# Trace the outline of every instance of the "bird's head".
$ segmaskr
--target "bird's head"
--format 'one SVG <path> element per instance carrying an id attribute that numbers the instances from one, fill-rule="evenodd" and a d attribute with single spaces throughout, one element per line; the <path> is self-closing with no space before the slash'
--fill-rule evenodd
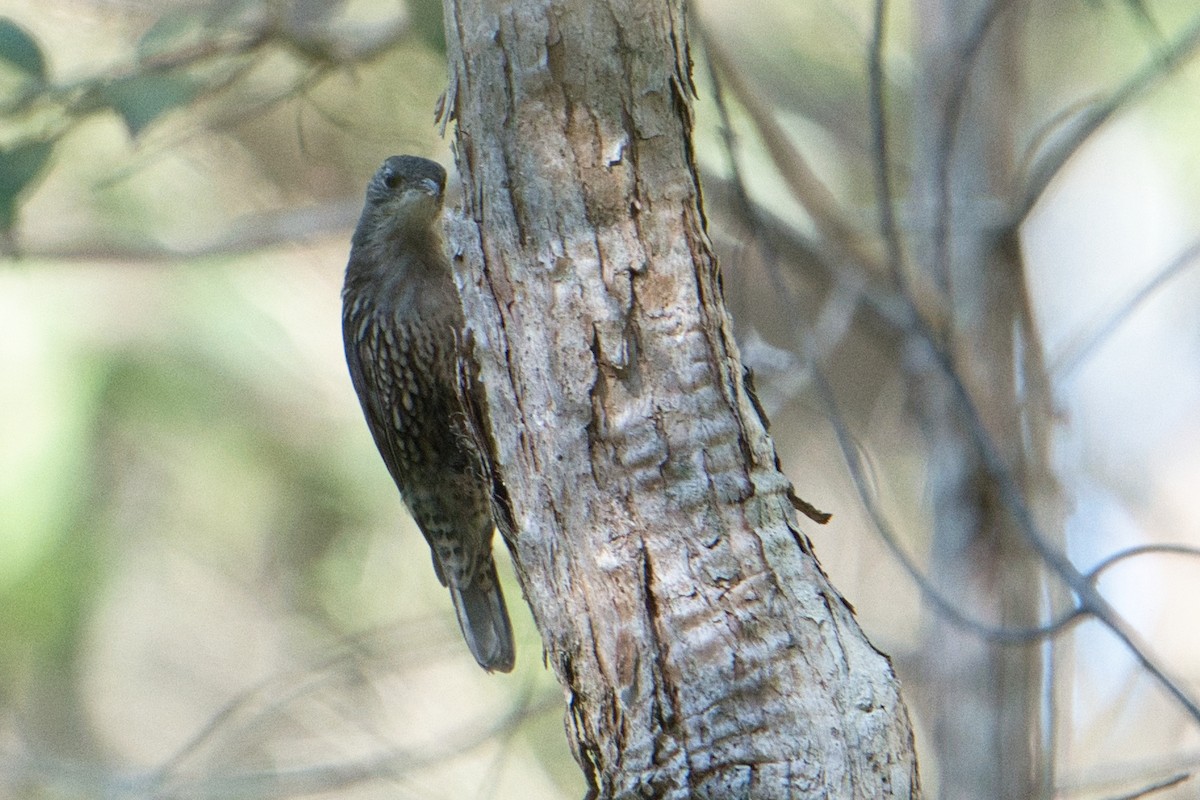
<path id="1" fill-rule="evenodd" d="M 368 215 L 372 218 L 372 227 L 378 232 L 387 232 L 389 238 L 406 238 L 412 234 L 424 234 L 430 231 L 441 210 L 446 181 L 446 171 L 436 162 L 416 156 L 392 156 L 387 159 L 371 179 L 367 189 L 364 221 Z"/>

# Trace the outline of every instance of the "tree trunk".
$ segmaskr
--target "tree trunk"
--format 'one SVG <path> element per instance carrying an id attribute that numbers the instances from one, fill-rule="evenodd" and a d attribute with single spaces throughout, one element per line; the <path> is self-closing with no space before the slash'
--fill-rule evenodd
<path id="1" fill-rule="evenodd" d="M 451 225 L 450 236 L 488 408 L 492 468 L 505 489 L 514 524 L 508 544 L 543 641 L 546 656 L 566 690 L 568 730 L 594 796 L 676 798 L 914 797 L 919 792 L 911 729 L 889 662 L 864 637 L 848 606 L 829 584 L 797 526 L 771 438 L 746 386 L 706 231 L 690 136 L 693 91 L 682 1 L 644 3 L 639 0 L 444 0 L 451 75 L 446 112 L 457 119 L 456 147 L 466 219 Z"/>
<path id="2" fill-rule="evenodd" d="M 1044 516 L 1055 489 L 1048 461 L 1050 405 L 1038 338 L 1024 286 L 1024 268 L 1009 211 L 1019 179 L 1014 161 L 1016 121 L 1023 97 L 1024 3 L 989 0 L 924 0 L 916 5 L 920 61 L 915 186 L 928 239 L 917 240 L 922 272 L 916 276 L 935 307 L 936 331 L 992 440 L 1020 477 L 1048 530 L 1062 530 Z M 935 614 L 925 626 L 923 645 L 931 737 L 941 768 L 939 796 L 1024 800 L 1046 796 L 1050 756 L 1039 752 L 1047 737 L 1041 712 L 1041 659 L 1037 644 L 1021 646 L 990 641 Z M 955 605 L 997 625 L 1024 629 L 1038 624 L 1045 596 L 1042 560 L 1025 541 L 980 457 L 959 399 L 940 373 L 914 372 L 911 396 L 930 443 L 929 476 L 934 522 L 930 564 L 931 580 Z"/>

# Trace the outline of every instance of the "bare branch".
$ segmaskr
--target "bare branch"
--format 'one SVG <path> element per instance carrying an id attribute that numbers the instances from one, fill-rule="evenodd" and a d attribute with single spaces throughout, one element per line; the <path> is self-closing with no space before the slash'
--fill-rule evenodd
<path id="1" fill-rule="evenodd" d="M 911 312 L 917 312 L 911 304 L 911 295 L 904 269 L 904 248 L 895 213 L 895 202 L 890 171 L 891 167 L 884 81 L 883 51 L 886 35 L 887 0 L 875 0 L 868 65 L 870 113 L 874 154 L 874 163 L 880 231 L 886 247 L 886 266 L 900 295 L 909 299 Z"/>
<path id="2" fill-rule="evenodd" d="M 1079 607 L 1069 610 L 1049 622 L 1039 626 L 1025 628 L 992 626 L 969 617 L 952 601 L 942 595 L 905 550 L 872 491 L 856 444 L 840 411 L 831 387 L 820 370 L 814 367 L 814 386 L 833 428 L 853 483 L 877 533 L 900 565 L 918 587 L 926 601 L 930 603 L 934 610 L 950 622 L 987 640 L 1007 644 L 1028 644 L 1055 636 L 1082 618 L 1084 612 Z"/>
<path id="3" fill-rule="evenodd" d="M 936 343 L 930 331 L 917 318 L 918 335 L 913 338 L 924 343 L 937 366 L 949 384 L 985 470 L 997 488 L 1002 503 L 1013 517 L 1026 542 L 1077 597 L 1080 610 L 1095 617 L 1121 641 L 1138 662 L 1196 721 L 1200 723 L 1200 706 L 1150 653 L 1134 629 L 1099 592 L 1088 577 L 1077 569 L 1067 556 L 1052 544 L 1039 528 L 1012 471 L 1006 463 L 984 425 L 979 411 L 947 354 Z"/>
<path id="4" fill-rule="evenodd" d="M 180 245 L 155 242 L 135 242 L 105 241 L 92 236 L 73 241 L 55 241 L 42 244 L 36 243 L 21 250 L 22 257 L 71 262 L 111 262 L 155 264 L 244 254 L 299 244 L 342 233 L 352 226 L 360 208 L 359 200 L 345 200 L 304 208 L 249 215 L 236 219 L 213 236 L 195 243 Z"/>
<path id="5" fill-rule="evenodd" d="M 527 720 L 561 707 L 561 701 L 550 694 L 533 704 L 532 681 L 528 683 L 507 713 L 490 725 L 481 726 L 475 721 L 462 730 L 443 737 L 440 745 L 422 752 L 416 749 L 389 748 L 364 758 L 296 768 L 226 774 L 178 787 L 176 796 L 223 798 L 234 796 L 252 796 L 266 798 L 288 798 L 345 789 L 371 781 L 394 779 L 424 767 L 441 763 L 470 752 L 514 730 Z"/>
<path id="6" fill-rule="evenodd" d="M 944 109 L 935 154 L 934 173 L 936 177 L 937 193 L 934 213 L 935 229 L 933 273 L 942 291 L 948 291 L 950 280 L 950 252 L 949 243 L 953 211 L 951 200 L 950 170 L 960 128 L 967 87 L 979 53 L 995 20 L 1010 6 L 1008 0 L 991 0 L 962 46 Z"/>
<path id="7" fill-rule="evenodd" d="M 862 234 L 846 222 L 846 215 L 828 188 L 812 169 L 803 155 L 793 145 L 768 104 L 746 80 L 719 43 L 701 27 L 705 51 L 714 74 L 723 77 L 743 108 L 752 119 L 773 161 L 794 197 L 805 209 L 822 235 L 849 258 L 866 268 L 878 268 L 880 259 L 864 242 Z"/>
<path id="8" fill-rule="evenodd" d="M 1093 105 L 1078 116 L 1063 140 L 1036 158 L 1025 183 L 1025 188 L 1012 215 L 1014 222 L 1019 223 L 1025 219 L 1051 182 L 1082 145 L 1115 114 L 1138 100 L 1191 57 L 1200 45 L 1200 15 L 1197 15 L 1179 34 L 1105 99 Z"/>
<path id="9" fill-rule="evenodd" d="M 820 244 L 768 209 L 750 199 L 748 207 L 742 207 L 735 181 L 707 175 L 704 181 L 705 196 L 708 207 L 730 207 L 740 212 L 747 227 L 755 235 L 766 252 L 777 256 L 790 263 L 809 264 L 818 268 L 802 276 L 815 281 L 818 291 L 831 291 L 838 285 L 854 286 L 859 293 L 860 309 L 865 312 L 865 322 L 875 340 L 894 343 L 896 333 L 904 328 L 908 316 L 903 310 L 907 304 L 882 280 L 872 278 L 860 265 L 836 257 Z M 797 305 L 794 291 L 786 290 L 792 305 Z"/>
<path id="10" fill-rule="evenodd" d="M 23 786 L 47 787 L 102 796 L 220 798 L 237 797 L 286 798 L 348 788 L 368 782 L 391 780 L 471 752 L 499 738 L 508 736 L 525 722 L 560 707 L 561 700 L 552 692 L 538 696 L 533 679 L 526 681 L 507 711 L 486 721 L 481 716 L 429 746 L 394 747 L 383 741 L 375 752 L 345 760 L 287 768 L 254 770 L 223 764 L 205 764 L 198 768 L 189 767 L 216 737 L 234 735 L 288 714 L 290 708 L 355 666 L 364 637 L 350 637 L 345 650 L 300 675 L 273 678 L 237 696 L 201 727 L 187 744 L 152 771 L 130 774 L 111 765 L 97 765 L 30 754 L 0 752 L 0 770 L 6 779 L 16 776 Z"/>
<path id="11" fill-rule="evenodd" d="M 1062 380 L 1068 380 L 1082 364 L 1086 362 L 1135 311 L 1169 281 L 1182 274 L 1188 268 L 1194 265 L 1200 253 L 1200 239 L 1192 243 L 1132 295 L 1080 342 L 1068 348 L 1066 352 L 1057 359 L 1051 371 Z"/>
<path id="12" fill-rule="evenodd" d="M 1179 555 L 1200 557 L 1200 548 L 1185 545 L 1171 544 L 1152 544 L 1129 548 L 1118 552 L 1102 561 L 1087 574 L 1092 581 L 1098 578 L 1103 571 L 1127 559 L 1144 555 L 1158 554 Z"/>
<path id="13" fill-rule="evenodd" d="M 731 187 L 736 208 L 748 223 L 767 266 L 767 272 L 776 290 L 782 293 L 787 290 L 782 286 L 776 249 L 764 234 L 761 214 L 751 197 L 743 175 L 737 148 L 736 135 L 725 98 L 724 84 L 716 61 L 724 56 L 716 51 L 710 41 L 705 28 L 701 26 L 701 36 L 706 48 L 706 62 L 712 83 L 715 106 L 721 121 L 722 142 L 725 149 L 732 176 Z M 820 242 L 810 240 L 810 247 L 814 252 L 821 249 Z M 774 123 L 773 118 L 769 118 L 769 123 Z M 732 72 L 732 66 L 726 66 Z"/>
<path id="14" fill-rule="evenodd" d="M 937 612 L 953 623 L 992 641 L 1014 644 L 1029 643 L 1056 635 L 1086 615 L 1095 617 L 1118 637 L 1140 664 L 1195 718 L 1200 719 L 1198 706 L 1149 654 L 1129 625 L 1095 589 L 1094 583 L 1101 573 L 1121 560 L 1149 553 L 1171 553 L 1200 556 L 1200 549 L 1179 545 L 1150 545 L 1123 551 L 1107 559 L 1087 573 L 1081 573 L 1060 553 L 1052 547 L 1037 529 L 1011 474 L 999 459 L 994 445 L 987 436 L 964 389 L 958 393 L 960 402 L 968 412 L 969 426 L 987 470 L 1000 489 L 1003 501 L 1017 520 L 1027 540 L 1076 595 L 1078 605 L 1044 625 L 1027 628 L 992 627 L 969 618 L 935 589 L 900 544 L 898 537 L 871 491 L 858 450 L 840 413 L 831 388 L 819 369 L 814 369 L 814 385 L 833 427 L 856 489 L 880 537 Z M 954 375 L 950 383 L 962 387 Z"/>
<path id="15" fill-rule="evenodd" d="M 1110 800 L 1137 800 L 1158 792 L 1177 786 L 1190 779 L 1193 774 L 1184 772 L 1174 775 L 1137 790 L 1111 798 Z"/>

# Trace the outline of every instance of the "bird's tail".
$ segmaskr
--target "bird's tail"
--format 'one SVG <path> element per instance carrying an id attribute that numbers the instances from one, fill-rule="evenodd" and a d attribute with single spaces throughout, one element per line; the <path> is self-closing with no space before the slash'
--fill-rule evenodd
<path id="1" fill-rule="evenodd" d="M 468 646 L 478 663 L 487 671 L 510 672 L 515 663 L 515 650 L 510 621 L 494 563 L 490 560 L 476 571 L 471 582 L 456 586 L 450 581 L 449 588 L 458 620 Z"/>

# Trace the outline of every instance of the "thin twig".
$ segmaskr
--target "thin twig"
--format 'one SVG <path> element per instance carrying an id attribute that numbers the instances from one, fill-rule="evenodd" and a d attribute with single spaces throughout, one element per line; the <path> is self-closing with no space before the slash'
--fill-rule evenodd
<path id="1" fill-rule="evenodd" d="M 1174 775 L 1142 788 L 1130 793 L 1123 794 L 1107 800 L 1137 800 L 1166 789 L 1177 786 L 1191 778 L 1193 774 L 1184 772 Z"/>
<path id="2" fill-rule="evenodd" d="M 1096 618 L 1122 642 L 1140 665 L 1200 723 L 1200 707 L 1149 653 L 1130 624 L 1107 602 L 1086 575 L 1079 571 L 1064 553 L 1052 545 L 1040 530 L 1014 476 L 984 425 L 981 414 L 946 351 L 940 347 L 929 325 L 918 312 L 911 294 L 905 288 L 902 245 L 895 219 L 889 169 L 886 118 L 884 111 L 882 54 L 885 35 L 886 0 L 876 0 L 869 68 L 872 119 L 877 162 L 876 167 L 881 229 L 887 244 L 888 262 L 903 297 L 908 300 L 909 338 L 924 345 L 936 366 L 948 382 L 986 472 L 999 491 L 1001 502 L 1008 510 L 1026 542 L 1076 596 L 1079 605 L 1075 613 L 1085 613 Z M 1094 125 L 1083 125 L 1088 135 L 1126 101 L 1143 90 L 1173 64 L 1200 41 L 1200 16 L 1164 55 L 1157 59 L 1110 99 L 1106 113 L 1093 114 Z M 1035 177 L 1045 174 L 1046 165 L 1060 165 L 1087 138 L 1084 134 L 1069 151 L 1059 148 L 1060 158 L 1042 159 L 1042 170 L 1035 169 Z M 876 525 L 886 521 L 877 508 L 871 512 Z M 1032 198 L 1034 202 L 1050 178 L 1045 178 Z M 849 463 L 858 456 L 843 445 Z"/>
<path id="3" fill-rule="evenodd" d="M 1038 626 L 1024 627 L 1003 627 L 989 625 L 967 617 L 957 604 L 942 595 L 907 553 L 870 488 L 869 481 L 857 447 L 841 413 L 831 387 L 820 368 L 814 367 L 812 383 L 833 428 L 853 483 L 878 535 L 936 612 L 953 624 L 974 633 L 987 640 L 1007 644 L 1027 644 L 1054 636 L 1082 618 L 1083 610 L 1076 608 L 1066 611 L 1051 621 Z"/>
<path id="4" fill-rule="evenodd" d="M 1095 351 L 1146 301 L 1159 289 L 1193 265 L 1200 256 L 1200 239 L 1187 247 L 1169 263 L 1134 293 L 1080 343 L 1070 349 L 1060 357 L 1051 372 L 1063 381 L 1069 379 L 1081 365 L 1094 355 Z"/>
<path id="5" fill-rule="evenodd" d="M 750 198 L 750 208 L 745 211 L 747 225 L 762 237 L 765 245 L 788 262 L 812 264 L 821 270 L 808 275 L 816 284 L 818 291 L 831 291 L 837 284 L 847 284 L 858 288 L 864 317 L 858 321 L 865 323 L 880 344 L 894 344 L 897 334 L 904 330 L 908 315 L 901 310 L 907 305 L 896 297 L 894 290 L 869 276 L 861 266 L 848 261 L 835 259 L 827 249 L 780 217 Z M 704 181 L 705 197 L 708 205 L 740 207 L 738 199 L 727 199 L 737 191 L 732 181 L 709 175 Z M 793 309 L 796 304 L 794 291 L 788 292 Z"/>
<path id="6" fill-rule="evenodd" d="M 1200 706 L 1149 654 L 1148 649 L 1132 627 L 1100 593 L 1084 573 L 1079 571 L 1064 553 L 1052 545 L 1039 528 L 1014 476 L 985 427 L 980 413 L 946 352 L 937 346 L 930 332 L 919 318 L 914 320 L 919 329 L 917 338 L 927 346 L 930 355 L 949 384 L 985 470 L 999 491 L 1001 502 L 1011 515 L 1026 542 L 1077 597 L 1080 611 L 1093 616 L 1103 624 L 1126 646 L 1137 662 L 1179 702 L 1196 721 L 1200 723 Z"/>
<path id="7" fill-rule="evenodd" d="M 1080 114 L 1063 140 L 1036 159 L 1025 181 L 1025 189 L 1011 216 L 1017 225 L 1026 218 L 1049 184 L 1084 143 L 1116 113 L 1140 98 L 1157 85 L 1160 80 L 1184 63 L 1200 45 L 1200 15 L 1197 15 L 1174 39 L 1156 52 L 1145 65 L 1133 74 L 1106 99 L 1092 106 Z"/>
<path id="8" fill-rule="evenodd" d="M 36 242 L 22 249 L 22 256 L 38 259 L 91 264 L 102 262 L 119 262 L 123 264 L 157 264 L 260 252 L 278 247 L 289 247 L 342 233 L 352 225 L 361 207 L 361 200 L 355 199 L 325 203 L 306 208 L 244 215 L 234 219 L 221 234 L 192 244 L 176 245 L 152 242 L 132 243 L 109 241 L 95 235 L 85 239 L 40 244 Z"/>
<path id="9" fill-rule="evenodd" d="M 561 708 L 561 697 L 547 696 L 536 704 L 532 702 L 533 682 L 529 681 L 508 712 L 493 724 L 482 729 L 475 723 L 462 730 L 443 737 L 439 746 L 422 753 L 414 749 L 392 748 L 360 759 L 301 767 L 231 774 L 189 785 L 182 796 L 224 798 L 231 796 L 252 796 L 262 798 L 287 798 L 345 789 L 369 781 L 397 778 L 423 767 L 439 764 L 477 749 L 534 717 Z"/>
<path id="10" fill-rule="evenodd" d="M 839 206 L 831 191 L 817 175 L 777 121 L 773 110 L 746 80 L 717 41 L 701 28 L 702 37 L 710 68 L 716 82 L 718 74 L 723 79 L 754 123 L 778 171 L 794 197 L 810 216 L 818 231 L 841 252 L 858 264 L 869 269 L 879 267 L 879 258 L 863 242 L 861 233 L 846 222 L 846 214 Z"/>
<path id="11" fill-rule="evenodd" d="M 812 371 L 814 387 L 833 429 L 857 492 L 879 536 L 901 566 L 918 587 L 925 599 L 951 623 L 973 632 L 990 641 L 1007 644 L 1024 644 L 1045 639 L 1060 633 L 1085 615 L 1099 616 L 1081 600 L 1078 605 L 1044 624 L 1030 627 L 1004 627 L 988 625 L 966 616 L 955 603 L 941 595 L 905 550 L 874 495 L 855 441 L 846 424 L 830 386 L 822 371 L 814 366 Z M 1155 544 L 1130 548 L 1110 556 L 1085 573 L 1079 573 L 1081 582 L 1093 586 L 1104 571 L 1129 558 L 1152 554 L 1174 554 L 1200 557 L 1200 548 L 1170 544 Z M 1142 660 L 1142 656 L 1135 652 L 1135 656 Z"/>
<path id="12" fill-rule="evenodd" d="M 1186 545 L 1172 544 L 1153 544 L 1137 546 L 1120 551 L 1099 562 L 1087 575 L 1094 582 L 1102 572 L 1127 559 L 1144 555 L 1161 554 L 1200 557 L 1200 548 Z"/>
<path id="13" fill-rule="evenodd" d="M 297 699 L 305 696 L 313 690 L 340 678 L 341 671 L 356 664 L 365 646 L 374 638 L 381 635 L 394 636 L 393 625 L 344 637 L 341 648 L 320 662 L 293 676 L 273 675 L 257 684 L 238 693 L 192 734 L 191 738 L 146 776 L 146 780 L 158 784 L 166 782 L 187 762 L 218 736 L 236 727 L 244 729 L 260 723 L 265 719 L 282 714 L 282 709 Z"/>
<path id="14" fill-rule="evenodd" d="M 869 105 L 874 157 L 874 166 L 880 230 L 886 249 L 886 266 L 900 295 L 912 300 L 904 270 L 903 244 L 896 219 L 890 169 L 889 138 L 885 102 L 883 52 L 886 35 L 887 0 L 875 0 L 871 43 L 869 47 L 868 71 L 869 85 Z"/>
<path id="15" fill-rule="evenodd" d="M 749 222 L 756 243 L 765 263 L 768 275 L 776 291 L 783 297 L 786 290 L 781 280 L 776 251 L 769 239 L 764 235 L 764 227 L 756 206 L 751 199 L 738 156 L 736 135 L 725 98 L 724 85 L 717 61 L 725 56 L 717 51 L 714 44 L 707 35 L 706 28 L 700 25 L 701 37 L 705 47 L 706 62 L 713 87 L 713 98 L 721 124 L 722 141 L 730 168 L 735 202 L 739 211 Z M 732 66 L 727 63 L 722 67 L 727 73 L 734 74 L 736 83 L 743 83 Z M 773 117 L 767 117 L 773 125 Z"/>

